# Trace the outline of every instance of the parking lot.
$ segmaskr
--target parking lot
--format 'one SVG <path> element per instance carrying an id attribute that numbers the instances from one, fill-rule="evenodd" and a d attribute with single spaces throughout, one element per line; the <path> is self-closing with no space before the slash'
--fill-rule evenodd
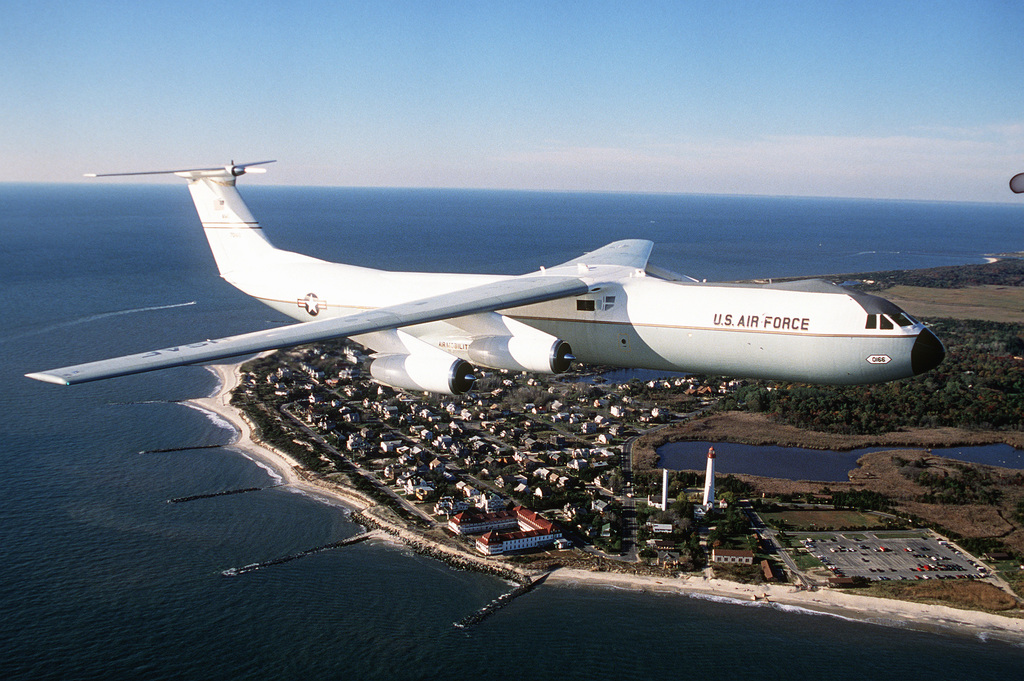
<path id="1" fill-rule="evenodd" d="M 870 532 L 841 533 L 827 532 L 808 534 L 800 543 L 836 576 L 855 577 L 884 581 L 895 580 L 948 579 L 985 577 L 988 573 L 984 566 L 949 543 L 935 538 L 909 534 L 905 537 L 893 537 L 887 533 L 883 539 Z"/>

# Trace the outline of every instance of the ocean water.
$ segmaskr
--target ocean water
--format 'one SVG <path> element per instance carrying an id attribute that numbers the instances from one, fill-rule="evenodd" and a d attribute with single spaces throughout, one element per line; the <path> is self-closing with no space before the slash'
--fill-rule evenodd
<path id="1" fill-rule="evenodd" d="M 273 476 L 226 445 L 233 437 L 221 422 L 175 401 L 211 393 L 216 379 L 203 368 L 183 368 L 67 389 L 23 379 L 27 371 L 265 327 L 284 321 L 219 279 L 184 186 L 96 185 L 0 185 L 0 406 L 0 473 L 5 483 L 0 504 L 0 677 L 7 679 L 244 679 L 436 678 L 514 670 L 521 678 L 647 678 L 692 672 L 750 680 L 824 675 L 831 679 L 854 679 L 883 670 L 910 679 L 1013 676 L 1024 658 L 1024 648 L 948 630 L 918 631 L 768 607 L 578 586 L 543 586 L 466 632 L 451 626 L 509 588 L 501 579 L 451 569 L 399 546 L 373 541 L 230 578 L 220 575 L 229 568 L 278 557 L 358 533 L 345 510 L 282 488 L 169 505 L 169 498 L 274 484 Z M 652 238 L 656 264 L 708 280 L 861 271 L 982 261 L 984 253 L 1024 249 L 1024 206 L 698 196 L 242 187 L 243 195 L 276 244 L 324 258 L 393 269 L 517 273 L 560 262 L 617 238 Z"/>

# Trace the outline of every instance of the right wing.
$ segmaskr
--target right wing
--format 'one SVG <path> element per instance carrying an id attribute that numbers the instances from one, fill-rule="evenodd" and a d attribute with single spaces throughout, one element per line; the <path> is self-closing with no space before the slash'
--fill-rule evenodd
<path id="1" fill-rule="evenodd" d="M 194 343 L 88 363 L 26 374 L 28 378 L 63 385 L 70 385 L 178 366 L 196 364 L 269 350 L 413 325 L 542 302 L 587 293 L 589 284 L 578 277 L 538 274 L 524 275 L 448 293 L 341 317 L 301 323 L 283 327 Z"/>
<path id="2" fill-rule="evenodd" d="M 650 240 L 628 239 L 616 241 L 566 262 L 559 266 L 559 268 L 575 266 L 609 266 L 628 267 L 640 270 L 645 268 L 654 245 Z"/>

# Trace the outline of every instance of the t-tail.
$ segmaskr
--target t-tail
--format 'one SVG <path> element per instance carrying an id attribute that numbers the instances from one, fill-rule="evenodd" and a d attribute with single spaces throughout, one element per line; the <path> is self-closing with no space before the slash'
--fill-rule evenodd
<path id="1" fill-rule="evenodd" d="M 186 179 L 205 234 L 222 278 L 244 292 L 272 305 L 274 296 L 268 289 L 267 273 L 273 272 L 286 279 L 291 274 L 307 272 L 324 263 L 318 259 L 277 248 L 264 236 L 263 231 L 236 189 L 236 178 L 246 173 L 263 173 L 267 170 L 261 166 L 275 162 L 271 160 L 244 164 L 232 163 L 221 167 L 125 173 L 90 174 L 86 177 L 103 177 L 172 174 Z"/>
<path id="2" fill-rule="evenodd" d="M 236 177 L 246 173 L 264 173 L 267 169 L 257 166 L 274 161 L 267 161 L 257 164 L 237 165 L 233 164 L 217 169 L 203 169 L 176 171 L 175 175 L 185 178 L 203 228 L 222 277 L 234 284 L 239 285 L 245 274 L 268 264 L 276 258 L 275 249 L 265 237 L 259 224 L 248 209 L 236 187 Z"/>
<path id="3" fill-rule="evenodd" d="M 200 220 L 222 277 L 241 288 L 244 273 L 276 259 L 277 250 L 264 236 L 259 224 L 252 215 L 236 188 L 236 178 L 247 173 L 265 173 L 266 169 L 260 166 L 275 162 L 271 161 L 243 164 L 229 164 L 222 167 L 124 173 L 87 174 L 86 177 L 104 177 L 173 174 L 186 179 Z"/>

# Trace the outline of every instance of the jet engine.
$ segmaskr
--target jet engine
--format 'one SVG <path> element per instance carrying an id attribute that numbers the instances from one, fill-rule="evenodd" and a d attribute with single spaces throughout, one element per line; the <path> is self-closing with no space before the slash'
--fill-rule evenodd
<path id="1" fill-rule="evenodd" d="M 454 395 L 460 395 L 470 390 L 475 380 L 472 365 L 464 360 L 450 356 L 407 354 L 387 354 L 375 357 L 369 364 L 369 371 L 372 378 L 380 383 L 396 388 L 425 391 Z"/>
<path id="2" fill-rule="evenodd" d="M 506 336 L 491 336 L 473 339 L 466 350 L 466 355 L 473 363 L 492 368 L 541 373 L 561 373 L 567 371 L 573 359 L 571 346 L 566 342 L 544 333 L 542 338 L 537 336 L 527 337 L 518 335 Z"/>

